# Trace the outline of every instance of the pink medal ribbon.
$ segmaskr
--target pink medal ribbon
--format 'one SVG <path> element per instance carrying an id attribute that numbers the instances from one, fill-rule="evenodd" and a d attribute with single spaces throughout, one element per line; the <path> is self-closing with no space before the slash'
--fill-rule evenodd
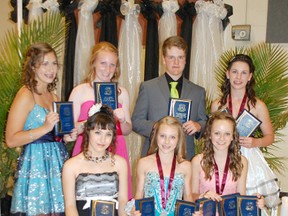
<path id="1" fill-rule="evenodd" d="M 162 206 L 163 210 L 165 210 L 168 199 L 170 195 L 170 193 L 172 186 L 174 178 L 175 172 L 176 162 L 176 158 L 175 154 L 174 156 L 171 168 L 169 182 L 168 186 L 168 190 L 165 196 L 165 185 L 163 171 L 160 158 L 157 150 L 156 154 L 156 157 L 157 165 L 160 177 L 160 184 L 161 194 Z"/>
<path id="2" fill-rule="evenodd" d="M 225 161 L 225 166 L 223 175 L 222 180 L 221 188 L 220 188 L 219 171 L 219 170 L 214 157 L 213 158 L 214 162 L 215 178 L 216 193 L 220 195 L 222 195 L 223 192 L 225 187 L 228 173 L 229 164 L 230 160 L 228 156 L 227 155 L 226 163 Z"/>
<path id="3" fill-rule="evenodd" d="M 246 103 L 247 97 L 247 95 L 246 92 L 242 100 L 239 111 L 237 117 L 241 114 L 244 109 Z M 230 111 L 233 116 L 232 101 L 231 94 L 229 94 L 228 101 L 228 108 Z"/>

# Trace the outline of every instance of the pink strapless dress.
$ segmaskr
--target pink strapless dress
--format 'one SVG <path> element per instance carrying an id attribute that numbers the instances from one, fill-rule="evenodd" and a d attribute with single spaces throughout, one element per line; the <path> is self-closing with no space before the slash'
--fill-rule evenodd
<path id="1" fill-rule="evenodd" d="M 120 124 L 118 121 L 116 127 L 117 132 L 116 141 L 116 154 L 126 159 L 128 168 L 128 195 L 129 201 L 132 197 L 132 192 L 131 175 L 129 158 L 127 149 L 126 144 L 126 142 L 121 130 Z M 91 107 L 95 102 L 91 100 L 90 100 L 81 104 L 81 108 L 79 118 L 78 117 L 78 122 L 80 122 L 84 121 L 88 119 L 88 112 Z M 74 146 L 72 154 L 72 156 L 75 156 L 82 152 L 82 146 L 83 136 L 84 135 L 80 134 L 77 139 Z M 118 104 L 118 107 L 121 108 L 123 104 Z"/>
<path id="2" fill-rule="evenodd" d="M 216 192 L 215 178 L 215 174 L 214 173 L 210 181 L 205 179 L 205 174 L 203 170 L 201 168 L 200 175 L 199 190 L 199 194 L 201 194 L 209 190 L 210 191 L 214 191 Z M 232 177 L 234 176 L 232 174 L 229 170 L 227 177 L 226 182 L 222 195 L 227 195 L 237 193 L 237 181 L 233 181 Z M 219 176 L 219 184 L 222 185 L 222 176 Z M 218 210 L 215 216 L 219 216 Z"/>
<path id="3" fill-rule="evenodd" d="M 211 191 L 215 191 L 216 192 L 215 178 L 215 174 L 213 174 L 212 178 L 210 181 L 205 179 L 205 174 L 203 170 L 201 168 L 200 175 L 199 190 L 199 194 L 203 193 L 209 190 Z M 237 181 L 233 181 L 232 177 L 234 176 L 232 174 L 229 170 L 227 177 L 226 182 L 222 196 L 223 195 L 227 195 L 235 193 L 237 193 Z M 219 176 L 220 184 L 221 186 L 222 182 L 222 176 Z"/>

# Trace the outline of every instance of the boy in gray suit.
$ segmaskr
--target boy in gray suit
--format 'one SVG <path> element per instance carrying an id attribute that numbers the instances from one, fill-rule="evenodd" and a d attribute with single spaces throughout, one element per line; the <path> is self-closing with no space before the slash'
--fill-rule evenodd
<path id="1" fill-rule="evenodd" d="M 188 99 L 192 100 L 192 106 L 190 112 L 190 120 L 183 124 L 183 129 L 186 134 L 186 157 L 189 161 L 194 155 L 194 137 L 199 138 L 204 130 L 205 125 L 207 120 L 205 95 L 206 97 L 205 89 L 184 78 L 183 71 L 186 63 L 187 45 L 183 38 L 176 36 L 172 36 L 165 40 L 162 47 L 163 56 L 162 58 L 166 71 L 164 75 L 145 82 L 141 83 L 139 93 L 132 117 L 133 131 L 145 137 L 145 142 L 142 151 L 142 157 L 147 154 L 149 147 L 149 139 L 154 123 L 163 117 L 168 115 L 169 98 L 171 97 L 170 82 L 177 82 L 176 89 L 180 99 Z M 175 94 L 174 90 L 171 91 Z"/>

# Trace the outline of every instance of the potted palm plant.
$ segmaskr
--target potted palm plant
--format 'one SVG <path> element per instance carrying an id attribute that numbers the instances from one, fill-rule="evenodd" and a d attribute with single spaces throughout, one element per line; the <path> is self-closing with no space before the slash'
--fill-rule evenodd
<path id="1" fill-rule="evenodd" d="M 265 158 L 272 169 L 280 173 L 284 171 L 285 166 L 283 162 L 284 157 L 275 157 L 271 151 L 273 148 L 277 148 L 277 144 L 281 139 L 281 135 L 279 131 L 285 127 L 288 119 L 288 78 L 287 74 L 288 70 L 288 54 L 281 46 L 268 44 L 263 42 L 249 47 L 244 48 L 242 47 L 229 50 L 223 53 L 219 60 L 215 71 L 219 89 L 225 78 L 225 73 L 229 60 L 235 55 L 241 53 L 249 55 L 253 60 L 255 67 L 254 77 L 256 82 L 255 91 L 257 96 L 267 104 L 275 135 L 275 143 L 272 145 L 261 149 L 264 154 Z M 261 131 L 257 131 L 256 136 L 260 137 L 262 136 Z M 210 104 L 209 99 L 207 104 Z"/>
<path id="2" fill-rule="evenodd" d="M 23 59 L 23 53 L 31 43 L 42 41 L 50 44 L 56 51 L 58 55 L 61 53 L 64 47 L 65 38 L 65 34 L 67 27 L 64 20 L 60 14 L 55 12 L 46 12 L 44 15 L 28 25 L 23 26 L 20 37 L 16 30 L 8 32 L 5 37 L 0 43 L 0 98 L 1 102 L 0 117 L 0 139 L 1 143 L 0 148 L 0 198 L 3 198 L 9 191 L 13 187 L 13 183 L 7 183 L 11 180 L 15 169 L 17 158 L 20 152 L 18 148 L 10 149 L 6 147 L 5 140 L 5 125 L 8 111 L 14 97 L 21 86 L 21 70 Z"/>

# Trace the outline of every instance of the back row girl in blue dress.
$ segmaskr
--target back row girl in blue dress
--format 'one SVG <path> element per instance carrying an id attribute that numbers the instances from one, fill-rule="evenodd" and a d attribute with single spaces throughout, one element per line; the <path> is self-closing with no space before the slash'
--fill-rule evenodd
<path id="1" fill-rule="evenodd" d="M 18 92 L 13 102 L 9 112 L 6 129 L 6 142 L 9 148 L 22 147 L 22 151 L 18 161 L 18 165 L 15 177 L 14 193 L 12 198 L 11 215 L 64 215 L 64 202 L 62 190 L 61 175 L 62 167 L 65 160 L 68 159 L 68 154 L 64 143 L 56 140 L 53 129 L 56 123 L 59 122 L 59 115 L 52 111 L 52 102 L 57 101 L 57 97 L 53 92 L 56 86 L 57 74 L 59 66 L 56 53 L 51 46 L 46 43 L 35 43 L 28 48 L 25 55 L 25 59 L 23 67 L 23 85 Z M 70 134 L 63 137 L 63 141 L 67 142 L 75 140 L 78 132 L 74 129 Z"/>

